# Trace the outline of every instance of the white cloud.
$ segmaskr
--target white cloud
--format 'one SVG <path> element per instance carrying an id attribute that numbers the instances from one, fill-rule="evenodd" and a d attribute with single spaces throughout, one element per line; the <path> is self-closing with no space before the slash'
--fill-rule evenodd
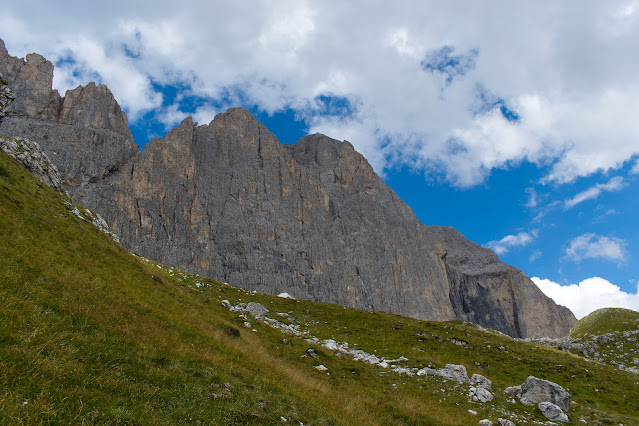
<path id="1" fill-rule="evenodd" d="M 622 262 L 627 260 L 626 248 L 626 241 L 620 238 L 596 235 L 592 233 L 586 233 L 571 240 L 569 246 L 565 251 L 565 256 L 570 259 L 577 262 L 587 258 L 595 259 L 597 258 L 607 260 Z"/>
<path id="2" fill-rule="evenodd" d="M 547 279 L 543 279 L 536 277 L 531 277 L 532 281 L 548 296 L 552 298 L 557 304 L 568 307 L 575 315 L 579 320 L 597 309 L 610 307 L 631 309 L 639 312 L 639 290 L 634 294 L 623 292 L 620 287 L 611 283 L 603 278 L 595 277 L 589 278 L 582 281 L 578 284 L 562 285 Z"/>
<path id="3" fill-rule="evenodd" d="M 542 256 L 542 251 L 540 250 L 536 250 L 530 255 L 529 259 L 529 263 L 533 263 L 534 262 Z"/>
<path id="4" fill-rule="evenodd" d="M 639 160 L 637 160 L 631 171 L 632 174 L 639 174 Z"/>
<path id="5" fill-rule="evenodd" d="M 607 191 L 619 191 L 625 186 L 623 177 L 618 176 L 611 179 L 608 183 L 602 184 L 598 184 L 586 190 L 579 193 L 572 198 L 564 202 L 564 208 L 570 208 L 584 201 L 592 199 L 596 199 L 602 192 Z"/>
<path id="6" fill-rule="evenodd" d="M 538 204 L 538 196 L 536 191 L 535 188 L 531 187 L 526 189 L 526 193 L 529 195 L 529 199 L 526 203 L 525 206 L 531 208 L 535 208 Z"/>
<path id="7" fill-rule="evenodd" d="M 527 232 L 521 232 L 515 235 L 508 235 L 497 241 L 490 241 L 484 245 L 494 250 L 496 254 L 500 255 L 505 254 L 513 248 L 518 247 L 522 247 L 527 245 L 534 241 L 538 234 L 538 233 L 535 229 L 529 233 Z"/>
<path id="8" fill-rule="evenodd" d="M 635 120 L 639 104 L 639 57 L 631 54 L 639 43 L 637 2 L 586 2 L 578 8 L 567 2 L 503 2 L 489 3 L 408 1 L 400 7 L 390 3 L 286 0 L 253 3 L 249 9 L 239 2 L 184 1 L 128 2 L 114 0 L 108 8 L 73 0 L 63 0 L 33 9 L 26 1 L 4 5 L 0 23 L 9 51 L 18 56 L 37 50 L 56 62 L 68 59 L 56 72 L 54 83 L 61 91 L 93 79 L 108 85 L 133 121 L 144 112 L 161 108 L 162 99 L 155 84 L 176 84 L 218 106 L 255 105 L 269 113 L 290 107 L 306 117 L 309 129 L 351 141 L 381 173 L 386 168 L 407 166 L 430 176 L 443 177 L 457 186 L 472 186 L 482 182 L 495 168 L 514 167 L 527 160 L 547 171 L 543 182 L 569 182 L 596 172 L 616 169 L 639 154 L 639 120 Z M 359 107 L 349 116 L 327 115 L 312 107 L 317 95 L 342 96 Z M 463 70 L 444 60 L 440 64 L 453 79 L 442 85 L 444 76 L 435 66 L 423 67 L 427 55 L 450 47 L 450 59 L 460 58 Z M 482 90 L 492 95 L 482 98 Z"/>

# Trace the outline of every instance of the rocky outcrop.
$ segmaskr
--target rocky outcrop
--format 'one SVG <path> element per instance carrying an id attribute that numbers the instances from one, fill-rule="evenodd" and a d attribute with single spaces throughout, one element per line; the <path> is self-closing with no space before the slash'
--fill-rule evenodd
<path id="1" fill-rule="evenodd" d="M 0 71 L 2 78 L 12 90 L 16 98 L 11 104 L 0 126 L 0 134 L 28 139 L 38 143 L 60 171 L 63 182 L 70 187 L 77 187 L 103 179 L 118 169 L 139 150 L 127 126 L 127 119 L 109 89 L 103 85 L 97 86 L 93 83 L 70 91 L 62 98 L 56 90 L 52 90 L 53 64 L 38 54 L 28 54 L 24 60 L 8 55 L 4 42 L 0 41 Z"/>
<path id="2" fill-rule="evenodd" d="M 20 138 L 11 138 L 0 136 L 0 151 L 4 152 L 12 157 L 25 166 L 25 168 L 37 177 L 44 183 L 53 189 L 59 192 L 64 192 L 59 174 L 56 167 L 50 161 L 37 144 L 31 141 Z"/>
<path id="3" fill-rule="evenodd" d="M 128 250 L 155 260 L 250 289 L 273 294 L 287 293 L 296 298 L 330 302 L 370 310 L 381 310 L 422 319 L 439 320 L 464 319 L 517 337 L 565 335 L 576 319 L 568 310 L 555 304 L 518 270 L 500 262 L 494 253 L 467 240 L 452 228 L 428 227 L 420 223 L 411 209 L 384 183 L 352 145 L 317 134 L 304 137 L 293 146 L 284 146 L 245 109 L 235 108 L 217 116 L 209 125 L 199 125 L 188 118 L 163 138 L 152 139 L 139 153 L 126 127 L 126 118 L 106 87 L 92 84 L 70 91 L 61 99 L 51 88 L 51 64 L 38 56 L 28 55 L 26 61 L 8 56 L 2 47 L 0 51 L 0 72 L 6 72 L 21 101 L 0 126 L 0 133 L 27 136 L 37 141 L 60 170 L 73 200 L 101 214 Z"/>

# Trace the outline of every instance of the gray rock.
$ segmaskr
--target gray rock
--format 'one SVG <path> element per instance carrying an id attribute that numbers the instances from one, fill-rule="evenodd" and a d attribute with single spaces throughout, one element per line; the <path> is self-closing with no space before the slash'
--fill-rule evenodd
<path id="1" fill-rule="evenodd" d="M 101 215 L 126 248 L 144 257 L 245 288 L 271 294 L 289 293 L 298 298 L 335 303 L 363 309 L 387 311 L 426 320 L 449 320 L 455 318 L 489 327 L 515 337 L 564 335 L 576 321 L 571 312 L 548 299 L 522 272 L 499 261 L 494 252 L 469 241 L 452 228 L 424 226 L 409 208 L 381 179 L 352 145 L 317 134 L 304 137 L 293 146 L 283 145 L 247 111 L 238 107 L 218 116 L 209 125 L 198 125 L 188 118 L 163 138 L 152 139 L 140 153 L 128 130 L 126 117 L 107 88 L 90 84 L 67 92 L 64 98 L 51 89 L 53 65 L 38 55 L 27 55 L 26 60 L 11 57 L 0 48 L 0 71 L 17 96 L 0 126 L 0 134 L 26 137 L 38 142 L 62 175 L 62 180 L 74 201 Z"/>
<path id="2" fill-rule="evenodd" d="M 471 387 L 468 396 L 474 401 L 483 403 L 491 401 L 494 398 L 491 392 L 484 388 Z"/>
<path id="3" fill-rule="evenodd" d="M 480 420 L 478 424 L 482 426 L 492 426 L 492 421 L 488 419 L 482 419 L 484 420 Z"/>
<path id="4" fill-rule="evenodd" d="M 312 347 L 306 350 L 306 355 L 312 358 L 319 358 L 319 356 Z"/>
<path id="5" fill-rule="evenodd" d="M 253 302 L 249 302 L 246 306 L 246 311 L 248 311 L 254 318 L 259 319 L 263 319 L 270 311 L 262 305 L 259 303 Z"/>
<path id="6" fill-rule="evenodd" d="M 564 413 L 560 407 L 550 402 L 542 402 L 538 404 L 538 407 L 544 416 L 550 420 L 559 422 L 564 423 L 568 423 L 570 418 Z"/>
<path id="7" fill-rule="evenodd" d="M 71 194 L 76 186 L 82 186 L 110 175 L 138 152 L 138 147 L 133 141 L 126 116 L 107 87 L 103 85 L 97 86 L 93 83 L 68 91 L 63 99 L 52 87 L 53 64 L 38 54 L 28 54 L 25 60 L 9 56 L 0 39 L 0 72 L 4 80 L 13 92 L 15 99 L 6 110 L 6 115 L 0 124 L 0 134 L 28 139 L 38 143 L 47 155 L 59 169 L 63 182 L 70 185 Z"/>
<path id="8" fill-rule="evenodd" d="M 533 376 L 529 376 L 521 386 L 509 387 L 503 392 L 509 395 L 519 397 L 521 402 L 525 405 L 532 406 L 544 402 L 550 402 L 560 407 L 564 412 L 568 412 L 571 399 L 571 396 L 564 388 L 557 384 L 549 381 L 537 378 Z"/>
<path id="9" fill-rule="evenodd" d="M 4 81 L 0 73 L 0 123 L 6 115 L 8 111 L 9 105 L 15 98 L 15 96 L 10 88 Z"/>
<path id="10" fill-rule="evenodd" d="M 29 140 L 17 137 L 8 137 L 0 136 L 0 150 L 13 157 L 27 169 L 44 183 L 56 191 L 63 193 L 65 192 L 62 186 L 60 177 L 57 169 L 42 150 L 38 144 Z"/>
<path id="11" fill-rule="evenodd" d="M 438 370 L 436 374 L 441 377 L 446 379 L 453 380 L 460 382 L 469 382 L 469 380 L 465 366 L 461 365 L 450 364 L 446 364 L 446 367 Z"/>
<path id="12" fill-rule="evenodd" d="M 488 379 L 482 375 L 478 374 L 473 374 L 471 378 L 470 379 L 470 383 L 474 385 L 479 388 L 481 388 L 490 389 L 492 385 L 492 381 Z"/>
<path id="13" fill-rule="evenodd" d="M 501 426 L 516 426 L 515 423 L 508 419 L 498 418 L 498 425 Z"/>

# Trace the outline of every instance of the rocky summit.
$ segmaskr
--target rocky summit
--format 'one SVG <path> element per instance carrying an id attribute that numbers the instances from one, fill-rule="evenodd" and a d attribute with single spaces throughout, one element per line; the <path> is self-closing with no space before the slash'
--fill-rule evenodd
<path id="1" fill-rule="evenodd" d="M 566 334 L 576 321 L 573 314 L 547 297 L 519 270 L 501 262 L 492 251 L 467 240 L 453 228 L 424 226 L 409 208 L 381 179 L 352 145 L 320 134 L 305 136 L 292 146 L 284 145 L 246 110 L 237 107 L 217 116 L 209 125 L 199 125 L 188 118 L 162 138 L 155 138 L 139 150 L 127 126 L 127 118 L 106 86 L 91 83 L 66 92 L 64 98 L 51 88 L 54 66 L 40 55 L 30 54 L 24 60 L 10 56 L 0 40 L 0 73 L 16 97 L 0 126 L 0 134 L 36 141 L 60 172 L 64 186 L 74 200 L 104 217 L 125 248 L 148 258 L 249 289 L 272 294 L 287 293 L 295 298 L 329 302 L 370 310 L 380 310 L 421 319 L 469 321 L 517 337 L 557 337 Z"/>

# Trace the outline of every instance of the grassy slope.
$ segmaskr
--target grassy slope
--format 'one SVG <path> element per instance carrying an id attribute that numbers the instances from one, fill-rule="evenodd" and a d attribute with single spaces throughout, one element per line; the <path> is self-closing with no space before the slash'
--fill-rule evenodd
<path id="1" fill-rule="evenodd" d="M 248 293 L 216 282 L 162 267 L 129 254 L 90 224 L 72 215 L 64 204 L 66 197 L 51 191 L 4 154 L 0 154 L 0 409 L 0 423 L 84 423 L 139 424 L 214 423 L 219 424 L 282 423 L 281 417 L 310 424 L 476 424 L 479 419 L 505 417 L 504 412 L 513 413 L 515 419 L 544 420 L 536 409 L 508 402 L 502 392 L 505 387 L 522 383 L 529 374 L 559 382 L 573 394 L 570 418 L 613 424 L 639 424 L 639 388 L 636 376 L 551 349 L 536 346 L 457 323 L 423 322 L 383 313 L 370 313 L 336 306 Z M 320 360 L 302 356 L 310 344 L 251 320 L 256 331 L 242 327 L 243 320 L 220 305 L 220 300 L 261 302 L 273 312 L 286 312 L 316 337 L 335 339 L 387 358 L 406 356 L 410 367 L 458 363 L 493 380 L 495 399 L 492 404 L 471 403 L 466 399 L 467 387 L 431 377 L 410 378 L 332 354 L 329 350 L 317 348 Z M 474 349 L 465 349 L 445 340 L 451 337 L 467 341 Z M 328 375 L 312 368 L 320 363 L 328 367 Z M 478 417 L 468 413 L 468 408 L 479 412 Z M 284 336 L 292 345 L 281 344 Z"/>
<path id="2" fill-rule="evenodd" d="M 596 311 L 581 319 L 571 330 L 567 337 L 575 338 L 584 337 L 591 335 L 599 335 L 611 332 L 619 332 L 636 330 L 639 319 L 639 312 L 627 309 L 615 308 L 604 308 Z"/>

